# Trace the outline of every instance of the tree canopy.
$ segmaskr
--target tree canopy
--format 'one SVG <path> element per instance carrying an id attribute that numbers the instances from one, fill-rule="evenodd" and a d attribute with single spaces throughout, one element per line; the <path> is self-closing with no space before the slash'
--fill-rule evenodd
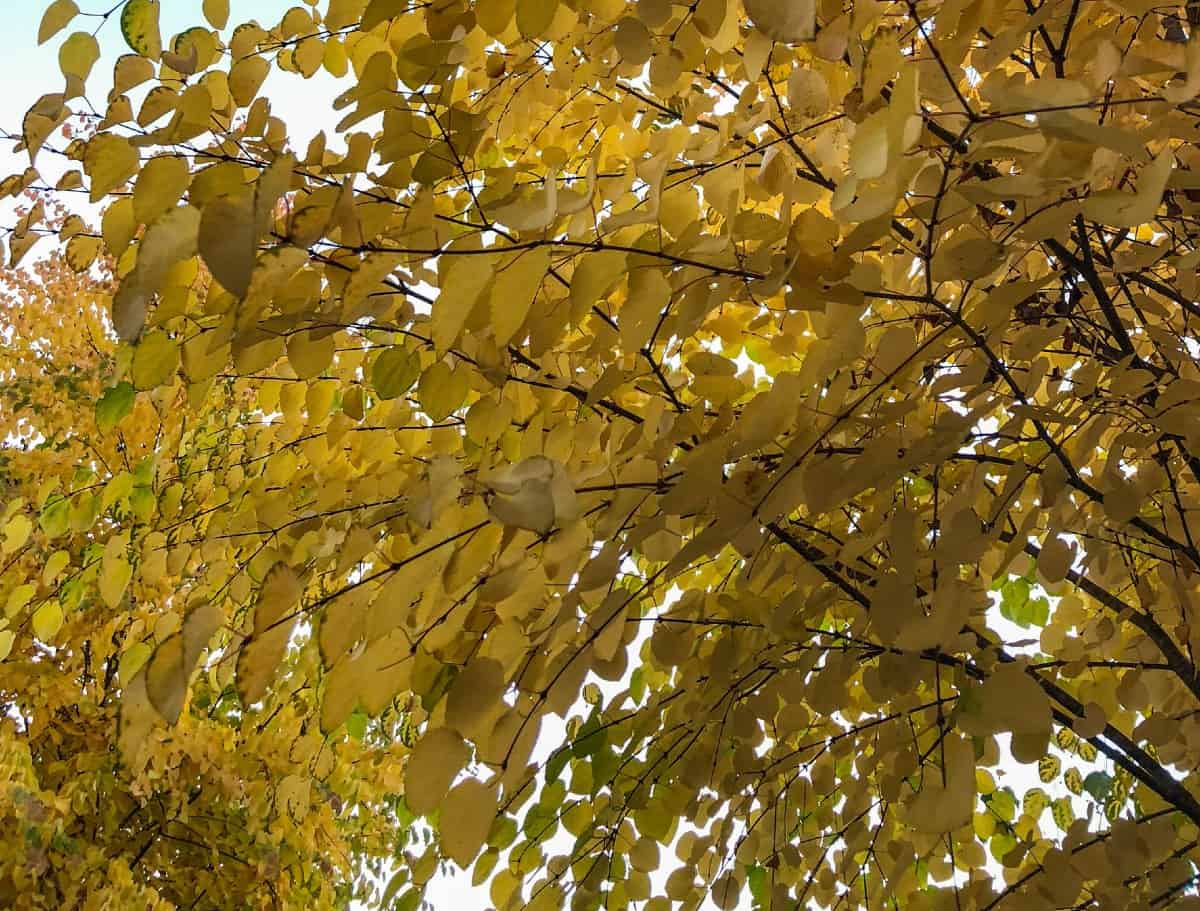
<path id="1" fill-rule="evenodd" d="M 311 0 L 272 22 L 242 21 L 254 3 L 204 0 L 191 29 L 163 35 L 158 0 L 127 0 L 95 10 L 53 0 L 36 39 L 56 47 L 64 81 L 32 106 L 15 138 L 30 167 L 0 184 L 20 204 L 0 311 L 0 558 L 0 899 L 9 907 L 417 908 L 438 868 L 464 869 L 498 909 L 1079 909 L 1196 907 L 1200 866 L 1200 618 L 1200 146 L 1200 6 L 1125 0 Z M 269 97 L 272 75 L 339 80 L 327 127 L 301 149 Z M 88 87 L 105 41 L 125 41 L 107 98 Z"/>

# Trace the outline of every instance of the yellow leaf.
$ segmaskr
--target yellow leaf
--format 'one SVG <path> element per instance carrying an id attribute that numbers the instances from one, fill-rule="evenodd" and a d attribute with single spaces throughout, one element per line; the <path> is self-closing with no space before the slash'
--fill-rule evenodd
<path id="1" fill-rule="evenodd" d="M 331 363 L 335 350 L 335 337 L 327 332 L 323 334 L 313 331 L 305 331 L 292 334 L 288 339 L 286 348 L 289 361 L 298 376 L 303 379 L 309 379 L 319 376 Z"/>
<path id="2" fill-rule="evenodd" d="M 921 789 L 909 804 L 909 823 L 916 831 L 931 834 L 947 833 L 970 823 L 976 800 L 975 754 L 970 740 L 955 734 L 947 734 L 943 743 L 944 766 L 941 774 L 935 769 L 929 769 L 922 777 Z"/>
<path id="3" fill-rule="evenodd" d="M 117 677 L 122 686 L 127 686 L 136 674 L 142 670 L 153 653 L 153 647 L 147 642 L 142 641 L 130 645 L 122 652 L 119 660 Z"/>
<path id="4" fill-rule="evenodd" d="M 5 604 L 5 617 L 10 619 L 26 607 L 38 589 L 33 583 L 25 583 L 14 588 L 9 594 Z"/>
<path id="5" fill-rule="evenodd" d="M 493 220 L 502 224 L 514 231 L 539 231 L 549 226 L 557 217 L 557 172 L 553 169 L 544 176 L 542 189 L 529 195 L 522 195 L 512 201 L 493 207 L 489 213 Z"/>
<path id="6" fill-rule="evenodd" d="M 733 871 L 727 871 L 715 879 L 711 887 L 710 892 L 715 907 L 722 911 L 735 911 L 740 902 L 742 883 L 739 877 L 735 876 Z"/>
<path id="7" fill-rule="evenodd" d="M 147 224 L 175 206 L 189 185 L 190 175 L 186 161 L 178 156 L 168 155 L 153 158 L 144 165 L 135 185 L 133 195 L 134 216 L 138 221 Z"/>
<path id="8" fill-rule="evenodd" d="M 570 293 L 572 318 L 575 322 L 580 320 L 591 306 L 608 293 L 626 273 L 626 255 L 622 252 L 606 250 L 586 253 L 579 261 L 572 276 Z"/>
<path id="9" fill-rule="evenodd" d="M 395 344 L 381 351 L 373 363 L 370 374 L 372 387 L 379 398 L 387 400 L 396 398 L 408 391 L 421 375 L 419 358 L 401 345 Z"/>
<path id="10" fill-rule="evenodd" d="M 342 293 L 343 318 L 348 322 L 359 318 L 371 309 L 372 302 L 371 295 L 384 287 L 382 283 L 402 262 L 404 257 L 399 254 L 387 253 L 371 253 L 365 257 L 351 276 Z"/>
<path id="11" fill-rule="evenodd" d="M 442 727 L 427 731 L 418 742 L 408 758 L 405 773 L 405 800 L 411 811 L 419 815 L 426 815 L 436 810 L 441 803 L 454 779 L 465 765 L 469 757 L 469 749 L 461 737 L 450 729 Z"/>
<path id="12" fill-rule="evenodd" d="M 651 57 L 653 50 L 652 37 L 646 26 L 633 16 L 626 16 L 619 21 L 614 31 L 614 47 L 624 64 L 638 66 L 645 64 Z"/>
<path id="13" fill-rule="evenodd" d="M 1061 768 L 1061 761 L 1058 757 L 1052 756 L 1046 756 L 1038 761 L 1038 769 L 1039 777 L 1042 782 L 1049 783 L 1058 775 Z"/>
<path id="14" fill-rule="evenodd" d="M 783 3 L 778 0 L 744 0 L 744 5 L 747 13 L 757 28 L 776 41 L 787 43 L 795 43 L 812 39 L 815 33 L 815 0 L 787 0 Z"/>
<path id="15" fill-rule="evenodd" d="M 61 92 L 44 96 L 27 111 L 22 122 L 22 136 L 32 164 L 47 139 L 70 115 L 70 111 L 64 103 L 65 97 Z"/>
<path id="16" fill-rule="evenodd" d="M 369 30 L 382 23 L 392 19 L 407 11 L 409 7 L 408 0 L 370 0 L 362 16 L 360 26 L 364 31 Z"/>
<path id="17" fill-rule="evenodd" d="M 252 56 L 237 61 L 230 70 L 228 80 L 229 90 L 237 107 L 247 107 L 253 102 L 269 71 L 269 64 L 264 58 Z"/>
<path id="18" fill-rule="evenodd" d="M 160 4 L 159 0 L 127 0 L 123 9 L 120 22 L 122 34 L 130 48 L 138 54 L 149 59 L 158 59 L 162 52 L 161 36 L 159 22 Z"/>
<path id="19" fill-rule="evenodd" d="M 498 712 L 503 706 L 502 698 L 505 688 L 504 669 L 500 663 L 490 658 L 480 658 L 469 663 L 456 677 L 447 695 L 446 712 L 446 724 L 456 730 L 465 737 L 477 739 L 489 732 Z"/>
<path id="20" fill-rule="evenodd" d="M 101 235 L 109 254 L 118 259 L 124 252 L 133 238 L 137 228 L 137 223 L 133 214 L 132 197 L 123 197 L 114 201 L 105 211 L 101 219 Z"/>
<path id="21" fill-rule="evenodd" d="M 1001 732 L 1012 732 L 1016 734 L 1040 734 L 1048 732 L 1051 726 L 1051 706 L 1045 691 L 1016 661 L 998 666 L 980 688 L 977 697 L 977 712 L 963 713 L 960 726 L 970 734 L 983 735 Z"/>
<path id="22" fill-rule="evenodd" d="M 276 155 L 269 165 L 260 174 L 255 190 L 254 207 L 254 229 L 260 233 L 269 227 L 278 203 L 291 186 L 297 161 L 294 155 L 287 153 Z"/>
<path id="23" fill-rule="evenodd" d="M 38 38 L 38 45 L 43 44 L 69 24 L 79 11 L 74 0 L 55 0 L 45 10 L 39 27 Z"/>
<path id="24" fill-rule="evenodd" d="M 806 117 L 818 117 L 829 111 L 830 99 L 830 92 L 827 80 L 818 69 L 808 67 L 798 66 L 793 69 L 787 84 L 787 97 L 792 111 Z"/>
<path id="25" fill-rule="evenodd" d="M 113 95 L 120 95 L 135 87 L 144 83 L 154 77 L 154 66 L 148 59 L 135 54 L 126 54 L 119 58 L 114 68 L 114 76 Z"/>
<path id="26" fill-rule="evenodd" d="M 68 37 L 60 49 L 59 54 L 60 69 L 65 76 L 72 77 L 85 82 L 100 54 L 97 39 L 87 32 L 75 32 Z"/>
<path id="27" fill-rule="evenodd" d="M 663 310 L 668 304 L 671 294 L 670 284 L 658 268 L 641 268 L 633 271 L 630 277 L 629 296 L 619 312 L 620 339 L 626 352 L 637 352 L 650 342 Z"/>
<path id="28" fill-rule="evenodd" d="M 513 18 L 516 7 L 516 0 L 492 0 L 492 2 L 477 5 L 475 10 L 476 20 L 479 26 L 490 36 L 497 38 L 507 29 Z"/>
<path id="29" fill-rule="evenodd" d="M 1072 725 L 1073 729 L 1081 738 L 1090 739 L 1098 736 L 1104 732 L 1107 722 L 1107 718 L 1103 709 L 1098 703 L 1090 702 L 1085 706 L 1085 712 L 1083 716 L 1075 720 Z"/>
<path id="30" fill-rule="evenodd" d="M 196 252 L 200 212 L 191 206 L 183 205 L 171 210 L 157 219 L 146 231 L 138 245 L 136 266 L 124 280 L 113 301 L 113 322 L 119 336 L 124 339 L 136 338 L 143 326 L 148 303 L 152 295 L 160 291 L 169 269 Z"/>
<path id="31" fill-rule="evenodd" d="M 220 30 L 227 25 L 230 13 L 230 0 L 203 0 L 203 14 L 213 28 Z"/>
<path id="32" fill-rule="evenodd" d="M 160 330 L 149 333 L 139 341 L 134 351 L 132 366 L 132 382 L 137 389 L 151 389 L 166 384 L 174 375 L 179 365 L 180 351 L 178 343 L 164 332 Z"/>
<path id="33" fill-rule="evenodd" d="M 15 268 L 38 241 L 42 239 L 42 233 L 35 231 L 29 231 L 23 234 L 11 236 L 10 245 L 10 254 L 9 269 Z"/>
<path id="34" fill-rule="evenodd" d="M 971 232 L 964 232 L 947 243 L 939 245 L 932 260 L 931 273 L 935 281 L 962 280 L 976 280 L 986 275 L 1003 262 L 1006 252 L 1005 247 L 988 237 Z"/>
<path id="35" fill-rule="evenodd" d="M 1047 581 L 1052 583 L 1064 580 L 1069 572 L 1075 553 L 1068 543 L 1056 534 L 1050 534 L 1043 544 L 1037 562 L 1038 568 Z"/>
<path id="36" fill-rule="evenodd" d="M 64 550 L 60 550 L 53 553 L 47 561 L 42 571 L 42 578 L 43 584 L 47 586 L 51 585 L 62 571 L 70 563 L 70 556 L 68 552 Z"/>
<path id="37" fill-rule="evenodd" d="M 443 852 L 461 868 L 466 869 L 475 859 L 487 838 L 498 809 L 496 790 L 473 778 L 468 778 L 456 785 L 443 800 L 439 820 L 439 837 Z"/>
<path id="38" fill-rule="evenodd" d="M 516 19 L 518 29 L 522 36 L 533 39 L 542 36 L 549 28 L 553 21 L 559 5 L 559 0 L 516 0 Z"/>
<path id="39" fill-rule="evenodd" d="M 124 686 L 121 696 L 118 732 L 118 748 L 126 762 L 132 762 L 139 754 L 147 742 L 150 733 L 159 717 L 149 700 L 146 690 L 145 673 L 137 672 Z"/>
<path id="40" fill-rule="evenodd" d="M 139 161 L 137 150 L 125 138 L 109 133 L 104 133 L 96 136 L 88 142 L 83 161 L 85 172 L 91 180 L 90 200 L 93 204 L 128 180 L 137 172 Z"/>
<path id="41" fill-rule="evenodd" d="M 494 265 L 492 257 L 485 255 L 455 255 L 448 253 L 442 255 L 447 264 L 440 272 L 439 293 L 432 306 L 431 325 L 432 337 L 439 354 L 443 354 L 454 345 L 485 287 L 491 278 Z"/>
<path id="42" fill-rule="evenodd" d="M 90 236 L 80 234 L 69 239 L 65 251 L 65 258 L 67 263 L 74 272 L 81 273 L 87 271 L 94 262 L 100 251 L 102 241 L 100 237 Z"/>
<path id="43" fill-rule="evenodd" d="M 275 675 L 286 651 L 288 640 L 297 618 L 295 609 L 303 592 L 301 581 L 293 569 L 284 563 L 276 563 L 264 580 L 255 608 L 253 632 L 239 652 L 237 664 L 237 686 L 242 705 L 248 707 L 262 699 Z"/>
<path id="44" fill-rule="evenodd" d="M 545 534 L 558 522 L 574 518 L 577 510 L 574 487 L 562 464 L 542 456 L 534 456 L 493 474 L 484 480 L 493 493 L 488 507 L 494 519 L 504 524 Z"/>
<path id="45" fill-rule="evenodd" d="M 298 71 L 306 78 L 310 78 L 318 72 L 324 60 L 325 53 L 324 42 L 316 36 L 307 37 L 296 47 L 293 57 L 293 61 Z"/>
<path id="46" fill-rule="evenodd" d="M 32 614 L 32 628 L 38 639 L 44 642 L 50 642 L 60 630 L 64 621 L 64 612 L 58 601 L 51 600 L 44 603 Z"/>
<path id="47" fill-rule="evenodd" d="M 33 525 L 32 521 L 26 514 L 20 513 L 11 517 L 5 527 L 4 540 L 2 546 L 2 552 L 6 555 L 14 553 L 25 545 L 32 531 Z"/>
<path id="48" fill-rule="evenodd" d="M 1169 149 L 1162 152 L 1141 171 L 1136 193 L 1126 193 L 1119 190 L 1107 190 L 1093 194 L 1083 201 L 1083 213 L 1089 219 L 1116 227 L 1133 228 L 1152 221 L 1157 214 L 1174 162 L 1173 154 Z"/>
<path id="49" fill-rule="evenodd" d="M 253 201 L 249 196 L 235 197 L 222 196 L 212 200 L 205 205 L 200 223 L 198 238 L 198 250 L 206 265 L 220 284 L 237 298 L 244 298 L 249 287 L 256 260 L 257 234 Z"/>
<path id="50" fill-rule="evenodd" d="M 12 630 L 5 629 L 0 631 L 0 661 L 5 660 L 9 655 L 15 640 L 15 636 Z"/>
<path id="51" fill-rule="evenodd" d="M 323 65 L 326 71 L 337 79 L 345 76 L 348 71 L 348 59 L 343 42 L 334 37 L 325 41 Z"/>
<path id="52" fill-rule="evenodd" d="M 117 608 L 121 602 L 132 575 L 132 569 L 126 555 L 125 536 L 115 536 L 108 539 L 102 556 L 99 580 L 99 588 L 102 600 L 108 607 Z"/>
<path id="53" fill-rule="evenodd" d="M 183 622 L 182 629 L 160 643 L 146 667 L 146 690 L 150 702 L 168 723 L 175 724 L 181 712 L 188 684 L 201 654 L 218 628 L 222 619 L 220 610 L 210 602 L 206 602 L 189 611 Z"/>
<path id="54" fill-rule="evenodd" d="M 506 345 L 525 321 L 537 292 L 550 266 L 550 252 L 548 247 L 540 247 L 520 255 L 510 264 L 497 272 L 491 291 L 492 334 L 498 346 Z"/>
<path id="55" fill-rule="evenodd" d="M 466 369 L 453 369 L 443 361 L 439 361 L 424 371 L 418 383 L 417 396 L 423 410 L 432 421 L 440 422 L 462 406 L 469 388 Z"/>

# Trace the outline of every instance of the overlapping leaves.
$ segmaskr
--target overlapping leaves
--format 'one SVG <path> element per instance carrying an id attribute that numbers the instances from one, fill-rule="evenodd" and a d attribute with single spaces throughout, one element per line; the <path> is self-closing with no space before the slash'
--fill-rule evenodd
<path id="1" fill-rule="evenodd" d="M 153 405 L 166 427 L 127 468 L 72 451 L 85 472 L 6 508 L 11 652 L 1 668 L 19 681 L 45 646 L 96 663 L 100 637 L 120 718 L 106 735 L 134 792 L 192 767 L 170 744 L 224 735 L 267 766 L 272 805 L 304 833 L 335 831 L 358 864 L 337 862 L 346 891 L 411 908 L 442 858 L 473 871 L 497 908 L 720 906 L 1066 907 L 1186 901 L 1200 808 L 1190 786 L 1200 682 L 1192 656 L 1198 484 L 1194 100 L 1200 86 L 1194 10 L 1134 3 L 612 3 L 330 1 L 231 29 L 227 4 L 205 3 L 206 24 L 163 41 L 154 2 L 129 0 L 119 20 L 129 47 L 89 138 L 49 139 L 83 96 L 98 53 L 89 31 L 63 38 L 64 91 L 45 95 L 27 116 L 22 141 L 35 165 L 57 154 L 103 209 L 96 246 L 77 223 L 61 228 L 68 263 L 83 273 L 101 251 L 117 263 L 110 324 L 121 341 L 94 402 L 36 419 L 39 429 L 82 426 L 104 447 Z M 298 149 L 262 94 L 269 71 L 342 79 L 326 131 Z M 262 868 L 284 904 L 342 899 L 316 882 L 289 832 L 223 849 Z M 93 574 L 36 579 L 58 541 Z M 52 4 L 38 39 L 78 25 L 74 4 Z M 412 824 L 438 831 L 423 854 L 387 832 Z M 363 873 L 398 855 L 403 860 L 378 891 Z M 330 821 L 350 802 L 370 836 Z M 32 210 L 12 241 L 17 253 L 44 217 Z M 130 881 L 156 882 L 139 857 Z M 3 184 L 19 194 L 37 173 Z"/>

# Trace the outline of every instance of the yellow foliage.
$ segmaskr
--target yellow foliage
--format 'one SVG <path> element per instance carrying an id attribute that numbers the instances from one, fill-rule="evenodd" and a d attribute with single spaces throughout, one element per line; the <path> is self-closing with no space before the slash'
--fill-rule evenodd
<path id="1" fill-rule="evenodd" d="M 774 2 L 770 0 L 321 0 L 263 22 L 227 0 L 204 0 L 190 30 L 164 37 L 158 0 L 131 0 L 105 13 L 54 0 L 27 41 L 54 42 L 64 78 L 29 109 L 17 140 L 32 166 L 0 183 L 21 204 L 11 227 L 1 321 L 0 456 L 0 820 L 13 836 L 0 854 L 0 903 L 6 907 L 416 908 L 443 859 L 470 869 L 498 909 L 737 907 L 1161 907 L 1188 896 L 1196 856 L 1200 605 L 1200 295 L 1197 10 L 1132 2 Z M 312 102 L 323 131 L 303 149 L 270 103 L 279 79 L 336 80 L 334 103 Z M 128 44 L 107 102 L 87 94 L 97 60 L 115 38 Z M 71 165 L 52 191 L 38 169 L 52 156 Z M 74 189 L 100 208 L 69 214 Z"/>

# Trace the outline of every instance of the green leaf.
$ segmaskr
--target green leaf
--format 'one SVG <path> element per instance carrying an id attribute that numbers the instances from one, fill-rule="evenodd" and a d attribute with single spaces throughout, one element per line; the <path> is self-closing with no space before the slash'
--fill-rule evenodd
<path id="1" fill-rule="evenodd" d="M 515 819 L 509 816 L 499 816 L 493 823 L 487 843 L 491 847 L 502 850 L 512 845 L 515 841 L 518 834 L 518 827 Z"/>
<path id="2" fill-rule="evenodd" d="M 384 892 L 381 900 L 383 905 L 387 906 L 396 895 L 401 887 L 406 884 L 408 880 L 409 872 L 407 868 L 401 867 L 390 878 Z"/>
<path id="3" fill-rule="evenodd" d="M 1042 627 L 1046 626 L 1049 620 L 1050 605 L 1048 599 L 1044 597 L 1038 597 L 1027 601 L 1029 612 L 1029 623 L 1035 626 Z"/>
<path id="4" fill-rule="evenodd" d="M 48 538 L 56 538 L 66 533 L 69 523 L 69 502 L 63 497 L 59 496 L 47 501 L 39 516 L 39 525 Z"/>
<path id="5" fill-rule="evenodd" d="M 131 370 L 134 385 L 140 389 L 151 389 L 165 384 L 174 376 L 179 364 L 180 350 L 175 341 L 162 331 L 154 331 L 145 335 L 134 349 Z"/>
<path id="6" fill-rule="evenodd" d="M 422 373 L 418 385 L 418 396 L 422 409 L 430 419 L 436 422 L 443 420 L 462 406 L 469 390 L 469 380 L 465 370 L 451 368 L 446 362 L 440 360 Z"/>
<path id="7" fill-rule="evenodd" d="M 611 783 L 624 762 L 624 758 L 613 750 L 605 746 L 592 757 L 593 777 L 593 793 L 597 793 L 602 788 Z"/>
<path id="8" fill-rule="evenodd" d="M 545 767 L 545 780 L 548 782 L 555 781 L 565 768 L 572 755 L 573 754 L 569 746 L 560 748 L 553 753 L 547 761 Z"/>
<path id="9" fill-rule="evenodd" d="M 148 487 L 135 487 L 130 496 L 130 509 L 139 522 L 148 522 L 153 515 L 157 506 L 157 498 L 153 490 Z"/>
<path id="10" fill-rule="evenodd" d="M 147 486 L 152 485 L 155 477 L 156 469 L 155 459 L 152 457 L 148 457 L 138 462 L 133 471 L 133 479 L 136 485 L 141 486 Z"/>
<path id="11" fill-rule="evenodd" d="M 984 798 L 990 810 L 1006 822 L 1012 822 L 1016 815 L 1017 805 L 1015 795 L 1008 787 L 996 791 Z"/>
<path id="12" fill-rule="evenodd" d="M 1010 832 L 1003 830 L 998 830 L 989 841 L 989 851 L 993 858 L 998 862 L 1002 862 L 1004 857 L 1017 846 L 1017 842 L 1014 836 Z"/>
<path id="13" fill-rule="evenodd" d="M 1103 803 L 1109 796 L 1112 789 L 1113 777 L 1103 771 L 1094 771 L 1083 779 L 1083 789 L 1097 801 Z"/>
<path id="14" fill-rule="evenodd" d="M 481 854 L 475 863 L 472 875 L 472 886 L 482 885 L 492 873 L 499 858 L 499 852 L 494 848 L 489 848 Z"/>
<path id="15" fill-rule="evenodd" d="M 356 740 L 362 740 L 365 735 L 368 720 L 368 716 L 359 709 L 350 714 L 345 723 L 347 733 Z"/>
<path id="16" fill-rule="evenodd" d="M 1023 578 L 1016 578 L 1010 580 L 1003 585 L 1001 589 L 1002 600 L 1013 605 L 1023 604 L 1030 597 L 1030 586 L 1027 580 Z"/>
<path id="17" fill-rule="evenodd" d="M 910 479 L 908 486 L 911 494 L 916 497 L 921 498 L 928 496 L 932 493 L 932 485 L 929 481 L 922 477 L 916 477 Z"/>
<path id="18" fill-rule="evenodd" d="M 522 824 L 522 831 L 531 842 L 536 844 L 551 837 L 558 828 L 559 820 L 558 808 L 547 807 L 539 803 L 530 808 Z"/>
<path id="19" fill-rule="evenodd" d="M 646 685 L 645 676 L 642 668 L 638 667 L 631 676 L 630 681 L 630 697 L 634 703 L 640 705 L 646 694 Z"/>
<path id="20" fill-rule="evenodd" d="M 432 711 L 449 689 L 458 673 L 458 668 L 448 664 L 443 664 L 434 677 L 429 689 L 421 695 L 422 704 L 427 711 Z"/>
<path id="21" fill-rule="evenodd" d="M 417 355 L 398 345 L 383 350 L 376 358 L 371 369 L 371 384 L 380 399 L 394 399 L 404 394 L 415 384 L 421 372 L 419 360 Z"/>
<path id="22" fill-rule="evenodd" d="M 753 901 L 754 907 L 759 908 L 766 906 L 767 895 L 767 872 L 764 867 L 756 865 L 749 868 L 747 872 L 747 882 Z"/>
<path id="23" fill-rule="evenodd" d="M 580 730 L 572 746 L 572 754 L 577 757 L 586 757 L 594 754 L 605 745 L 607 739 L 604 731 L 600 729 L 600 717 L 598 711 L 594 710 Z"/>

